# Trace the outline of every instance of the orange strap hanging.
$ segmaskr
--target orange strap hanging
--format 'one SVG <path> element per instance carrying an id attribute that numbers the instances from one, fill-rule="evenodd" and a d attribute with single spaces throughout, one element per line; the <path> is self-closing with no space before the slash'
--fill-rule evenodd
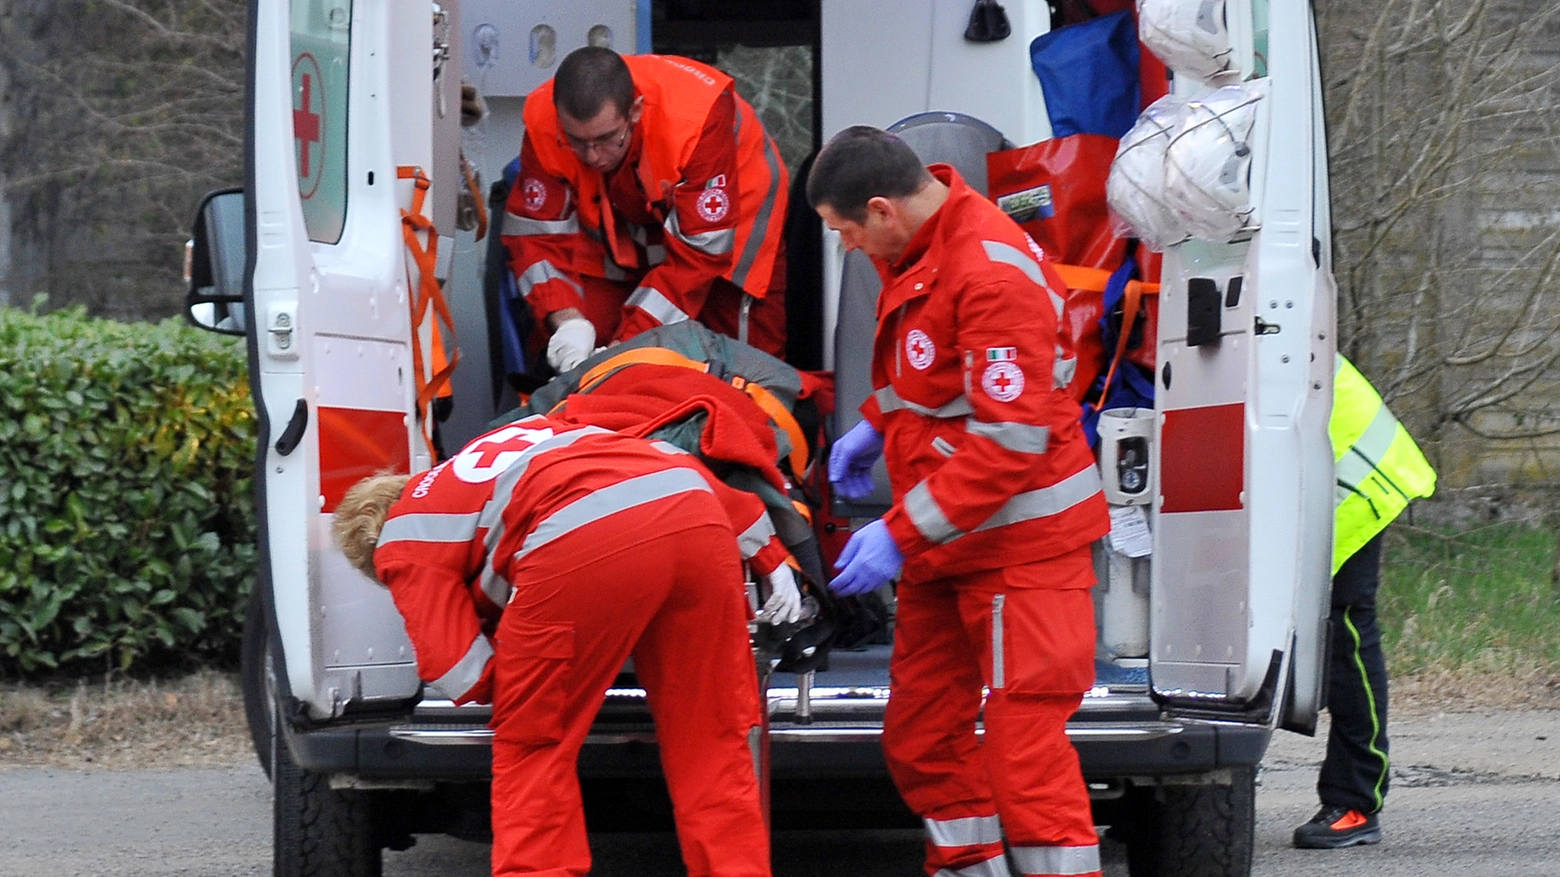
<path id="1" fill-rule="evenodd" d="M 729 383 L 749 396 L 791 440 L 792 450 L 788 456 L 794 474 L 804 472 L 808 446 L 802 429 L 790 411 L 774 394 L 761 385 L 734 375 Z M 682 367 L 708 373 L 709 363 L 694 360 L 668 348 L 646 346 L 624 351 L 597 364 L 582 377 L 577 391 L 585 393 L 620 367 L 636 364 L 651 364 Z"/>
<path id="2" fill-rule="evenodd" d="M 420 167 L 404 166 L 398 168 L 398 178 L 414 180 L 414 190 L 410 209 L 401 209 L 403 234 L 408 251 L 417 267 L 418 275 L 417 284 L 412 284 L 409 276 L 411 317 L 411 343 L 418 418 L 427 445 L 432 450 L 432 432 L 427 409 L 435 398 L 448 394 L 452 375 L 459 359 L 458 349 L 453 349 L 454 323 L 436 275 L 438 233 L 432 221 L 422 212 L 430 180 Z M 431 375 L 423 352 L 420 329 L 431 311 L 434 318 Z M 447 332 L 451 341 L 451 351 L 446 355 L 441 332 Z M 426 235 L 426 246 L 420 236 Z"/>
<path id="3" fill-rule="evenodd" d="M 1129 280 L 1125 286 L 1123 298 L 1123 318 L 1115 349 L 1108 367 L 1099 402 L 1103 401 L 1126 350 L 1129 337 L 1141 310 L 1143 295 L 1159 295 L 1161 284 Z M 1113 272 L 1104 269 L 1052 263 L 1068 288 L 1103 293 Z"/>

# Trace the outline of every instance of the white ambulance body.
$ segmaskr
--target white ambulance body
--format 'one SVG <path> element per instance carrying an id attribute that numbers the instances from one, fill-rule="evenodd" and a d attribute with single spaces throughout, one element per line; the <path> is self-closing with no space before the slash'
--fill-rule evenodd
<path id="1" fill-rule="evenodd" d="M 454 381 L 455 414 L 441 427 L 443 446 L 456 449 L 514 401 L 494 391 L 500 368 L 482 285 L 488 244 L 455 229 L 461 149 L 488 182 L 519 152 L 523 95 L 549 78 L 557 60 L 589 40 L 629 54 L 692 38 L 809 41 L 815 53 L 816 142 L 854 123 L 885 127 L 928 111 L 978 120 L 1018 146 L 1050 137 L 1043 96 L 1029 65 L 1029 41 L 1051 26 L 1047 3 L 1009 0 L 1010 38 L 986 44 L 963 39 L 970 4 L 909 0 L 690 4 L 587 0 L 252 0 L 248 177 L 241 193 L 218 193 L 199 212 L 191 301 L 246 329 L 261 433 L 257 463 L 263 560 L 246 632 L 246 694 L 257 745 L 275 783 L 277 874 L 376 874 L 381 847 L 401 848 L 421 831 L 482 835 L 488 764 L 486 713 L 423 697 L 406 633 L 386 591 L 352 570 L 330 542 L 330 515 L 348 484 L 385 468 L 417 472 L 435 462 L 415 400 L 429 373 L 433 317 L 412 323 L 426 271 L 434 272 L 452 309 L 461 358 Z M 1153 411 L 1106 421 L 1103 476 L 1121 521 L 1147 523 L 1152 550 L 1138 560 L 1103 549 L 1098 601 L 1102 640 L 1138 678 L 1097 686 L 1070 725 L 1102 822 L 1126 830 L 1135 874 L 1249 874 L 1254 771 L 1275 728 L 1311 731 L 1320 705 L 1333 483 L 1328 433 L 1334 339 L 1327 167 L 1314 30 L 1305 0 L 1226 0 L 1236 74 L 1260 95 L 1251 138 L 1250 219 L 1232 242 L 1186 241 L 1164 252 Z M 769 682 L 774 810 L 827 810 L 829 788 L 878 788 L 885 813 L 899 813 L 877 742 L 887 683 L 885 645 L 836 656 L 827 672 Z M 853 259 L 827 237 L 817 288 L 789 290 L 822 301 L 823 333 L 812 340 L 841 387 L 834 431 L 850 427 L 865 389 L 870 328 L 851 299 Z M 654 786 L 658 768 L 642 701 L 632 690 L 615 693 L 582 761 L 582 777 L 627 796 Z M 478 84 L 491 114 L 475 131 L 459 128 L 459 81 Z M 1117 446 L 1135 441 L 1150 450 L 1147 481 L 1120 478 Z M 416 206 L 437 231 L 408 239 L 402 215 Z M 1195 98 L 1211 86 L 1177 79 L 1175 94 Z M 415 199 L 419 174 L 431 181 L 424 199 Z"/>

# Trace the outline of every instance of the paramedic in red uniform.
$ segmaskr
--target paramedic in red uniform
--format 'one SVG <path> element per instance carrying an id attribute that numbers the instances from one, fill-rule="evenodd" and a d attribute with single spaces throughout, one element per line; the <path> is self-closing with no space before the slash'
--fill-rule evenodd
<path id="1" fill-rule="evenodd" d="M 831 587 L 845 595 L 879 588 L 901 573 L 883 746 L 896 786 L 927 828 L 927 874 L 992 877 L 1009 874 L 1003 843 L 1023 875 L 1097 875 L 1101 868 L 1089 797 L 1064 726 L 1095 679 L 1091 543 L 1108 532 L 1108 515 L 1093 458 L 1079 427 L 1079 409 L 1065 391 L 1074 364 L 1057 328 L 1065 287 L 1040 250 L 1017 225 L 945 165 L 923 166 L 909 145 L 879 129 L 858 126 L 840 133 L 819 153 L 807 182 L 807 198 L 846 246 L 871 256 L 882 278 L 872 372 L 874 392 L 861 408 L 865 419 L 835 443 L 828 468 L 837 493 L 857 499 L 872 491 L 872 461 L 885 453 L 894 502 L 888 513 L 853 534 L 836 565 L 842 568 Z M 984 686 L 990 689 L 984 707 L 984 744 L 975 734 Z"/>
<path id="2" fill-rule="evenodd" d="M 756 674 L 749 645 L 742 559 L 776 589 L 761 619 L 794 620 L 801 600 L 761 500 L 716 481 L 693 457 L 672 446 L 535 416 L 486 433 L 449 460 L 420 475 L 365 478 L 350 490 L 336 512 L 336 540 L 354 566 L 387 585 L 406 623 L 421 678 L 456 702 L 493 703 L 492 866 L 494 875 L 586 875 L 591 863 L 576 771 L 577 756 L 610 684 L 631 653 L 651 707 L 685 863 L 690 875 L 770 875 L 769 848 L 749 740 L 760 721 Z M 686 649 L 697 641 L 696 660 Z"/>
<path id="3" fill-rule="evenodd" d="M 621 56 L 604 47 L 585 47 L 568 54 L 552 79 L 526 97 L 519 173 L 508 198 L 503 235 L 518 287 L 539 323 L 537 343 L 547 338 L 547 362 L 558 372 L 569 370 L 600 347 L 658 326 L 690 319 L 777 356 L 783 356 L 785 332 L 783 234 L 789 179 L 779 153 L 750 105 L 736 94 L 732 78 L 710 66 L 676 56 Z"/>

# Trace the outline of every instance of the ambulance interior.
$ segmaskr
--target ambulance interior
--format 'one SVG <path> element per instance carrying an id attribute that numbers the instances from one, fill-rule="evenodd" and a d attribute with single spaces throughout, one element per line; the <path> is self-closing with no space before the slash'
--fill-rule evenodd
<path id="1" fill-rule="evenodd" d="M 712 59 L 720 42 L 813 47 L 813 148 L 850 124 L 894 129 L 928 162 L 946 162 L 1022 224 L 1061 268 L 1070 289 L 1063 324 L 1078 350 L 1072 386 L 1098 451 L 1115 529 L 1096 549 L 1099 685 L 1093 695 L 1149 691 L 1152 642 L 1156 695 L 1203 710 L 1304 726 L 1318 693 L 1309 678 L 1321 608 L 1304 590 L 1324 563 L 1304 544 L 1326 540 L 1325 497 L 1300 474 L 1273 479 L 1271 502 L 1249 492 L 1262 459 L 1305 459 L 1320 469 L 1329 381 L 1313 363 L 1331 361 L 1330 233 L 1314 42 L 1307 4 L 1263 0 L 1011 2 L 995 18 L 986 4 L 907 0 L 886 16 L 878 3 L 763 3 L 740 13 L 710 4 L 655 4 L 655 21 L 635 20 L 620 5 L 584 4 L 527 19 L 508 4 L 465 0 L 459 8 L 464 77 L 478 85 L 491 111 L 479 131 L 463 134 L 463 150 L 486 181 L 501 180 L 519 142 L 522 96 L 551 74 L 547 67 L 577 45 L 604 41 L 622 51 L 662 51 Z M 870 358 L 878 277 L 864 256 L 845 253 L 804 202 L 805 162 L 793 168 L 788 236 L 789 362 L 800 369 L 832 372 L 836 397 L 826 434 L 840 436 L 859 419 L 858 407 L 870 391 Z M 459 244 L 486 251 L 486 277 L 473 259 L 455 267 L 448 286 L 464 354 L 446 446 L 473 436 L 527 384 L 514 366 L 512 302 L 494 301 L 503 249 L 490 242 Z M 872 630 L 834 653 L 817 679 L 778 674 L 771 682 L 771 706 L 805 723 L 812 697 L 833 692 L 886 692 L 886 630 Z M 842 547 L 851 527 L 887 509 L 887 479 L 880 462 L 872 498 L 819 510 L 817 532 L 826 565 Z M 856 613 L 857 631 L 885 627 L 893 597 Z M 1166 463 L 1159 446 L 1168 428 L 1185 449 Z M 1267 215 L 1283 216 L 1284 240 L 1260 233 Z M 530 64 L 512 64 L 514 42 L 529 46 Z M 826 492 L 826 473 L 803 478 Z M 1257 581 L 1277 566 L 1282 582 Z M 502 201 L 489 203 L 495 229 Z M 1291 699 L 1282 717 L 1273 697 Z"/>

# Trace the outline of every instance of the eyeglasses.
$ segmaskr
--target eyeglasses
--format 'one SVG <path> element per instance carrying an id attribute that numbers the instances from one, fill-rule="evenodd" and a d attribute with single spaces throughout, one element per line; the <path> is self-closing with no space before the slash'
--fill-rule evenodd
<path id="1" fill-rule="evenodd" d="M 621 148 L 632 130 L 632 123 L 625 121 L 621 130 L 616 133 L 609 133 L 592 139 L 584 139 L 565 134 L 565 139 L 573 151 L 582 156 L 592 152 Z"/>

